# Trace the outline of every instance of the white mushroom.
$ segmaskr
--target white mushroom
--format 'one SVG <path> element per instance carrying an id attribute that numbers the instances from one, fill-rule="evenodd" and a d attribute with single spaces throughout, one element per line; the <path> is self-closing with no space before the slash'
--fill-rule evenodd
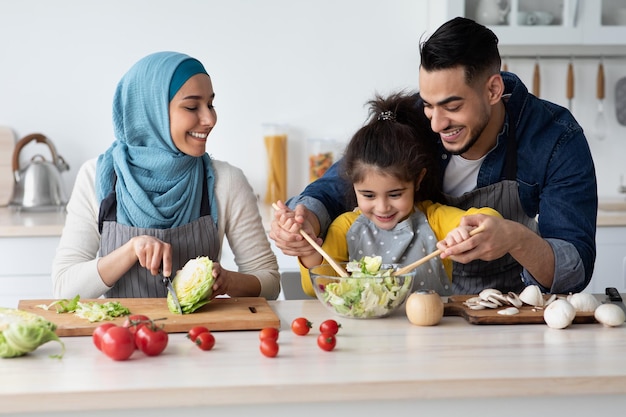
<path id="1" fill-rule="evenodd" d="M 575 308 L 577 312 L 594 312 L 599 305 L 600 307 L 600 302 L 594 295 L 587 293 L 576 293 L 568 295 L 567 299 Z"/>
<path id="2" fill-rule="evenodd" d="M 601 304 L 595 309 L 594 316 L 596 320 L 605 326 L 610 327 L 614 327 L 622 325 L 626 319 L 626 315 L 622 309 L 618 306 L 614 304 Z"/>
<path id="3" fill-rule="evenodd" d="M 506 297 L 508 302 L 515 307 L 519 308 L 522 307 L 523 303 L 519 298 L 519 296 L 514 292 L 508 292 L 508 293 Z"/>
<path id="4" fill-rule="evenodd" d="M 496 294 L 501 295 L 501 291 L 491 288 L 490 288 L 482 290 L 479 294 L 479 297 L 484 300 L 488 300 L 491 295 Z"/>
<path id="5" fill-rule="evenodd" d="M 548 305 L 545 309 L 543 315 L 544 320 L 550 328 L 559 329 L 563 329 L 571 325 L 576 315 L 576 309 L 565 299 L 557 299 Z"/>
<path id="6" fill-rule="evenodd" d="M 540 289 L 537 285 L 530 285 L 525 287 L 519 295 L 519 299 L 524 303 L 536 307 L 541 307 L 544 305 L 544 301 L 543 296 Z"/>
<path id="7" fill-rule="evenodd" d="M 505 308 L 498 311 L 497 314 L 506 315 L 514 315 L 519 313 L 519 312 L 518 308 L 514 307 L 507 307 L 509 308 Z"/>

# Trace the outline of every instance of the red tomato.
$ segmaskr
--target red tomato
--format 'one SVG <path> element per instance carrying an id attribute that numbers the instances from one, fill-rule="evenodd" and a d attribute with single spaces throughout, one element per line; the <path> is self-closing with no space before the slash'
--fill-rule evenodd
<path id="1" fill-rule="evenodd" d="M 336 339 L 335 335 L 321 333 L 318 337 L 317 340 L 318 346 L 322 349 L 326 351 L 331 351 L 335 348 L 336 344 Z"/>
<path id="2" fill-rule="evenodd" d="M 101 347 L 101 343 L 102 337 L 106 331 L 110 328 L 115 326 L 115 324 L 113 323 L 107 322 L 109 323 L 104 323 L 98 326 L 94 331 L 92 335 L 92 337 L 94 344 L 97 348 L 98 350 L 102 350 Z"/>
<path id="3" fill-rule="evenodd" d="M 262 329 L 259 334 L 259 339 L 261 340 L 265 339 L 278 340 L 279 336 L 279 330 L 275 328 L 271 327 L 267 327 Z"/>
<path id="4" fill-rule="evenodd" d="M 279 350 L 279 346 L 276 340 L 274 340 L 266 338 L 267 339 L 262 339 L 260 342 L 260 349 L 261 353 L 267 357 L 273 357 L 277 356 Z"/>
<path id="5" fill-rule="evenodd" d="M 293 332 L 297 335 L 307 335 L 312 327 L 312 323 L 305 318 L 304 317 L 300 317 L 293 320 L 291 326 Z"/>
<path id="6" fill-rule="evenodd" d="M 135 343 L 138 349 L 139 349 L 145 354 L 149 356 L 156 356 L 162 353 L 165 349 L 168 343 L 168 333 L 164 331 L 162 327 L 155 326 L 152 322 L 150 324 L 139 327 L 135 334 Z"/>
<path id="7" fill-rule="evenodd" d="M 120 361 L 127 360 L 133 353 L 135 349 L 135 343 L 133 335 L 128 328 L 118 325 L 111 327 L 103 334 L 101 341 L 101 348 L 104 353 L 113 360 Z"/>
<path id="8" fill-rule="evenodd" d="M 122 326 L 128 328 L 133 335 L 134 336 L 138 329 L 142 327 L 151 322 L 150 318 L 145 315 L 137 314 L 129 315 L 125 320 Z"/>
<path id="9" fill-rule="evenodd" d="M 195 342 L 197 337 L 199 334 L 209 332 L 208 328 L 204 326 L 196 326 L 192 328 L 191 328 L 188 333 L 186 337 L 192 341 Z"/>
<path id="10" fill-rule="evenodd" d="M 203 332 L 197 335 L 196 339 L 195 340 L 196 345 L 201 349 L 207 351 L 212 349 L 215 343 L 215 339 L 213 335 L 210 331 L 206 331 L 208 332 Z"/>
<path id="11" fill-rule="evenodd" d="M 334 320 L 330 319 L 323 322 L 322 323 L 319 328 L 320 333 L 335 335 L 337 334 L 341 325 Z"/>

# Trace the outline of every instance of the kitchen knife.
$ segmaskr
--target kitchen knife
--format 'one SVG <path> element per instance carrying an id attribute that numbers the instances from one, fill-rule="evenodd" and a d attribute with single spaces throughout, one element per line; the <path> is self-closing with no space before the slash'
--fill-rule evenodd
<path id="1" fill-rule="evenodd" d="M 607 298 L 604 303 L 609 303 L 618 305 L 626 314 L 626 305 L 625 305 L 621 296 L 618 290 L 614 287 L 606 287 L 605 292 L 607 296 Z"/>
<path id="2" fill-rule="evenodd" d="M 178 311 L 178 313 L 182 315 L 182 309 L 176 293 L 173 287 L 170 277 L 163 276 L 163 280 L 162 278 L 163 283 L 167 288 L 172 297 L 174 303 Z"/>

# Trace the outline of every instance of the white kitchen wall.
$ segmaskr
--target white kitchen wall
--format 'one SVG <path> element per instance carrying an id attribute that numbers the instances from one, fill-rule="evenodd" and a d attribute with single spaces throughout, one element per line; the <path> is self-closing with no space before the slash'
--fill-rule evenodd
<path id="1" fill-rule="evenodd" d="M 376 93 L 418 88 L 419 40 L 429 27 L 427 2 L 411 0 L 187 0 L 119 0 L 97 1 L 75 0 L 0 0 L 0 124 L 13 128 L 19 138 L 34 131 L 46 134 L 72 168 L 63 175 L 70 190 L 80 163 L 103 152 L 112 142 L 111 99 L 118 80 L 137 59 L 156 50 L 176 50 L 200 58 L 213 78 L 219 122 L 209 139 L 208 150 L 215 158 L 227 160 L 243 169 L 258 195 L 265 193 L 267 167 L 262 137 L 262 123 L 273 122 L 287 125 L 289 162 L 288 194 L 297 194 L 306 183 L 306 141 L 310 138 L 332 138 L 345 143 L 367 116 L 366 102 Z M 600 195 L 616 196 L 621 174 L 626 175 L 626 128 L 616 123 L 613 90 L 617 79 L 626 75 L 625 60 L 606 60 L 607 95 L 605 105 L 610 133 L 602 142 L 588 137 L 596 161 Z M 583 60 L 576 64 L 576 88 L 573 111 L 585 128 L 591 129 L 597 107 L 595 96 L 596 61 Z M 542 96 L 565 105 L 565 61 L 542 61 Z M 530 84 L 534 60 L 510 60 L 508 66 Z M 24 158 L 35 152 L 47 153 L 35 144 L 24 150 Z"/>
<path id="2" fill-rule="evenodd" d="M 160 50 L 174 50 L 187 53 L 201 60 L 211 75 L 216 95 L 217 125 L 209 139 L 208 150 L 215 158 L 226 160 L 243 169 L 257 193 L 264 196 L 266 184 L 266 163 L 262 123 L 275 122 L 287 124 L 289 163 L 288 192 L 295 195 L 305 186 L 305 143 L 308 138 L 332 138 L 345 142 L 367 117 L 365 103 L 375 93 L 417 87 L 419 57 L 418 41 L 426 25 L 425 4 L 411 0 L 305 0 L 116 0 L 96 1 L 74 0 L 0 0 L 0 125 L 12 126 L 19 138 L 33 132 L 41 132 L 48 136 L 72 169 L 62 175 L 71 188 L 80 163 L 104 151 L 112 143 L 111 104 L 114 90 L 119 79 L 134 62 L 148 53 Z"/>

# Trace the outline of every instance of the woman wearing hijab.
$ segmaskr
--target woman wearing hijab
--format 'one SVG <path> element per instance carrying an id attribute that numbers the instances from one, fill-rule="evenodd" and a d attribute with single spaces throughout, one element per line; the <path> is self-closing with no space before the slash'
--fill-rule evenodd
<path id="1" fill-rule="evenodd" d="M 217 120 L 213 101 L 215 96 L 210 77 L 199 61 L 184 54 L 172 52 L 158 52 L 142 58 L 123 76 L 116 90 L 113 103 L 113 121 L 116 140 L 104 154 L 83 164 L 78 174 L 67 209 L 66 222 L 53 264 L 53 287 L 56 298 L 71 298 L 79 294 L 81 298 L 114 297 L 167 297 L 161 276 L 169 276 L 182 268 L 188 260 L 205 255 L 214 261 L 213 274 L 215 278 L 212 295 L 277 297 L 281 288 L 278 266 L 263 227 L 254 192 L 242 171 L 226 162 L 211 159 L 206 152 L 206 140 Z M 219 264 L 224 235 L 229 240 L 238 268 L 237 272 L 224 269 Z"/>

